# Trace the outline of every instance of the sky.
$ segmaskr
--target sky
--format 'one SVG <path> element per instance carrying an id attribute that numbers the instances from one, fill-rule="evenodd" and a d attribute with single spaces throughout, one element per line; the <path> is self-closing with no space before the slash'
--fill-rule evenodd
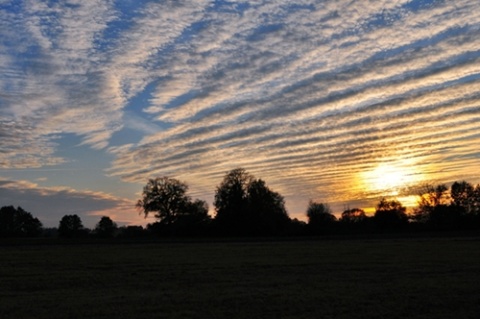
<path id="1" fill-rule="evenodd" d="M 87 227 L 93 227 L 105 214 L 121 225 L 145 225 L 155 219 L 144 219 L 134 207 L 148 179 L 165 175 L 188 183 L 191 197 L 206 200 L 213 215 L 214 192 L 227 172 L 241 166 L 284 197 L 290 217 L 304 219 L 309 200 L 328 203 L 336 214 L 356 206 L 370 211 L 382 196 L 395 197 L 408 207 L 414 205 L 419 186 L 465 180 L 473 184 L 480 183 L 480 7 L 478 0 L 436 1 L 432 0 L 364 1 L 329 0 L 315 1 L 253 0 L 249 1 L 171 0 L 160 1 L 108 0 L 70 1 L 0 0 L 0 206 L 20 206 L 40 219 L 46 227 L 54 227 L 65 214 L 78 214 Z"/>

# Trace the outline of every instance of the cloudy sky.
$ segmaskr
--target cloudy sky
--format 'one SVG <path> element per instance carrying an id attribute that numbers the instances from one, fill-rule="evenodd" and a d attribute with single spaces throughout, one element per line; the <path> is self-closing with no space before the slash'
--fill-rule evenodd
<path id="1" fill-rule="evenodd" d="M 105 214 L 121 224 L 146 223 L 133 206 L 148 178 L 166 175 L 187 182 L 192 197 L 207 200 L 211 208 L 215 189 L 227 171 L 241 166 L 285 197 L 290 217 L 303 218 L 309 199 L 329 203 L 336 213 L 347 207 L 372 208 L 381 196 L 396 196 L 406 205 L 414 204 L 415 187 L 423 183 L 450 183 L 458 179 L 480 184 L 480 3 L 476 0 L 439 1 L 429 0 L 302 1 L 266 0 L 245 1 L 173 0 L 158 1 L 110 0 L 70 1 L 0 0 L 0 205 L 19 205 L 41 219 L 46 226 L 56 226 L 63 215 L 77 213 L 90 228 Z"/>

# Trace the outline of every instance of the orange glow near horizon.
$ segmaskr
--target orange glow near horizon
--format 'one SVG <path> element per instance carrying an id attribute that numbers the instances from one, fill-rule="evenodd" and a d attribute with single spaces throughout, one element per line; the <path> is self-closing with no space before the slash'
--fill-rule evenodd
<path id="1" fill-rule="evenodd" d="M 404 206 L 408 209 L 414 208 L 414 207 L 418 206 L 418 204 L 419 196 L 415 195 L 410 195 L 406 196 L 402 196 L 397 198 L 402 204 Z"/>
<path id="2" fill-rule="evenodd" d="M 418 196 L 416 195 L 410 195 L 406 196 L 403 196 L 395 197 L 403 206 L 407 208 L 407 213 L 411 212 L 415 206 L 416 207 L 418 204 Z M 377 207 L 367 207 L 363 209 L 367 216 L 372 216 L 375 214 L 376 208 Z"/>

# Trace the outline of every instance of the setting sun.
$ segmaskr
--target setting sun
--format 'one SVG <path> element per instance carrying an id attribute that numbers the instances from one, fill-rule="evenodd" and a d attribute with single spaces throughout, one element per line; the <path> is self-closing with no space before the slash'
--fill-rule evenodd
<path id="1" fill-rule="evenodd" d="M 414 166 L 410 163 L 405 162 L 403 163 L 382 163 L 378 165 L 371 170 L 361 173 L 361 179 L 363 184 L 368 191 L 376 193 L 380 193 L 385 196 L 396 196 L 400 194 L 400 190 L 412 184 L 420 181 L 420 174 L 416 172 Z"/>

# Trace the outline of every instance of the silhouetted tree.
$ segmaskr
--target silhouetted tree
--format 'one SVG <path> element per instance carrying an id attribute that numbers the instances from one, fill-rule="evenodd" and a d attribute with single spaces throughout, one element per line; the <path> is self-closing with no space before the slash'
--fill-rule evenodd
<path id="1" fill-rule="evenodd" d="M 184 211 L 178 215 L 176 222 L 174 224 L 174 233 L 178 235 L 205 235 L 207 231 L 207 228 L 210 224 L 211 218 L 208 212 L 208 204 L 202 200 L 197 199 L 193 202 L 189 201 L 187 204 Z"/>
<path id="2" fill-rule="evenodd" d="M 451 204 L 459 214 L 467 214 L 474 213 L 476 210 L 475 189 L 471 184 L 465 181 L 460 182 L 454 182 L 451 186 L 450 194 L 452 199 Z"/>
<path id="3" fill-rule="evenodd" d="M 216 209 L 215 221 L 221 232 L 225 234 L 242 235 L 269 235 L 280 234 L 285 232 L 290 220 L 286 211 L 284 198 L 278 193 L 271 190 L 262 179 L 256 179 L 242 168 L 237 168 L 227 173 L 222 182 L 216 189 L 214 205 Z"/>
<path id="4" fill-rule="evenodd" d="M 474 228 L 480 225 L 480 219 L 477 215 L 480 205 L 479 196 L 477 195 L 478 189 L 467 182 L 463 181 L 453 183 L 449 191 L 446 185 L 439 185 L 435 187 L 428 185 L 424 187 L 420 195 L 418 206 L 415 210 L 415 219 L 423 223 L 429 228 L 435 230 L 458 230 L 468 228 Z"/>
<path id="5" fill-rule="evenodd" d="M 185 211 L 187 205 L 190 199 L 186 194 L 188 188 L 187 184 L 179 181 L 179 180 L 167 177 L 160 177 L 153 179 L 149 179 L 143 190 L 142 199 L 138 201 L 136 206 L 144 213 L 146 218 L 150 212 L 155 213 L 155 216 L 160 222 L 168 225 L 172 223 L 177 219 L 178 215 Z"/>
<path id="6" fill-rule="evenodd" d="M 434 215 L 434 211 L 444 211 L 450 203 L 450 198 L 448 194 L 448 189 L 446 185 L 442 184 L 435 186 L 429 184 L 425 184 L 420 190 L 418 196 L 419 196 L 418 205 L 414 212 L 414 218 L 417 222 L 428 223 L 431 219 L 433 213 Z"/>
<path id="7" fill-rule="evenodd" d="M 374 219 L 375 223 L 380 230 L 394 230 L 402 228 L 408 224 L 408 217 L 406 213 L 406 209 L 397 199 L 387 200 L 386 198 L 382 198 L 378 204 L 377 203 L 376 211 L 374 215 Z"/>
<path id="8" fill-rule="evenodd" d="M 456 230 L 461 227 L 464 214 L 455 207 L 451 205 L 450 206 L 444 205 L 437 205 L 432 211 L 429 219 L 427 223 L 430 229 L 437 230 Z"/>
<path id="9" fill-rule="evenodd" d="M 339 220 L 339 226 L 341 230 L 345 233 L 353 233 L 364 232 L 369 231 L 368 223 L 369 219 L 363 210 L 359 208 L 354 208 L 350 209 L 346 209 L 342 214 Z"/>
<path id="10" fill-rule="evenodd" d="M 144 188 L 143 193 L 143 198 L 137 202 L 137 206 L 146 216 L 151 212 L 155 212 L 155 217 L 160 220 L 156 223 L 150 224 L 148 228 L 149 232 L 159 235 L 193 235 L 202 233 L 210 220 L 208 213 L 208 206 L 206 202 L 198 199 L 192 202 L 191 198 L 186 193 L 188 189 L 187 184 L 172 178 L 164 177 L 154 179 L 150 179 Z"/>
<path id="11" fill-rule="evenodd" d="M 250 223 L 252 226 L 252 232 L 257 235 L 270 235 L 279 234 L 285 231 L 290 221 L 285 206 L 284 198 L 280 194 L 269 189 L 263 180 L 259 179 L 258 180 L 254 180 L 248 185 L 247 192 L 247 196 L 248 204 L 247 208 L 250 219 Z"/>
<path id="12" fill-rule="evenodd" d="M 480 228 L 480 186 L 478 185 L 475 187 L 471 184 L 465 181 L 460 182 L 454 182 L 451 186 L 450 194 L 452 199 L 448 216 L 448 221 L 454 229 L 476 229 Z"/>
<path id="13" fill-rule="evenodd" d="M 473 197 L 473 209 L 467 221 L 469 223 L 470 223 L 473 228 L 480 229 L 480 184 L 476 184 L 478 185 L 474 188 Z"/>
<path id="14" fill-rule="evenodd" d="M 86 235 L 86 231 L 83 226 L 81 219 L 78 215 L 74 214 L 75 215 L 67 215 L 63 216 L 59 223 L 58 232 L 59 236 L 65 238 L 72 238 L 81 237 Z"/>
<path id="15" fill-rule="evenodd" d="M 313 202 L 315 201 L 309 201 L 309 204 L 307 210 L 308 226 L 311 232 L 318 234 L 318 233 L 333 232 L 333 227 L 336 221 L 336 217 L 333 215 L 331 210 L 328 204 Z"/>
<path id="16" fill-rule="evenodd" d="M 352 224 L 360 223 L 364 221 L 367 218 L 365 213 L 363 209 L 357 208 L 351 208 L 353 209 L 348 209 L 343 212 L 339 221 L 343 223 L 347 223 Z"/>
<path id="17" fill-rule="evenodd" d="M 40 235 L 42 231 L 42 223 L 38 219 L 33 217 L 32 214 L 24 210 L 20 206 L 16 209 L 12 206 L 7 206 L 0 208 L 0 237 L 35 237 Z"/>
<path id="18" fill-rule="evenodd" d="M 97 224 L 94 230 L 95 235 L 101 238 L 112 238 L 114 235 L 118 228 L 115 222 L 113 222 L 111 218 L 107 216 L 103 216 Z"/>
<path id="19" fill-rule="evenodd" d="M 227 173 L 220 185 L 216 189 L 214 203 L 216 211 L 215 222 L 221 229 L 221 231 L 232 234 L 233 233 L 242 233 L 248 226 L 250 222 L 250 217 L 247 212 L 248 204 L 248 188 L 254 177 L 241 168 L 237 168 Z"/>
<path id="20" fill-rule="evenodd" d="M 209 211 L 208 205 L 205 201 L 197 199 L 196 200 L 192 202 L 188 202 L 185 211 L 179 216 L 182 218 L 187 218 L 192 221 L 203 222 L 207 222 L 211 219 L 209 215 L 208 214 L 208 209 Z"/>

